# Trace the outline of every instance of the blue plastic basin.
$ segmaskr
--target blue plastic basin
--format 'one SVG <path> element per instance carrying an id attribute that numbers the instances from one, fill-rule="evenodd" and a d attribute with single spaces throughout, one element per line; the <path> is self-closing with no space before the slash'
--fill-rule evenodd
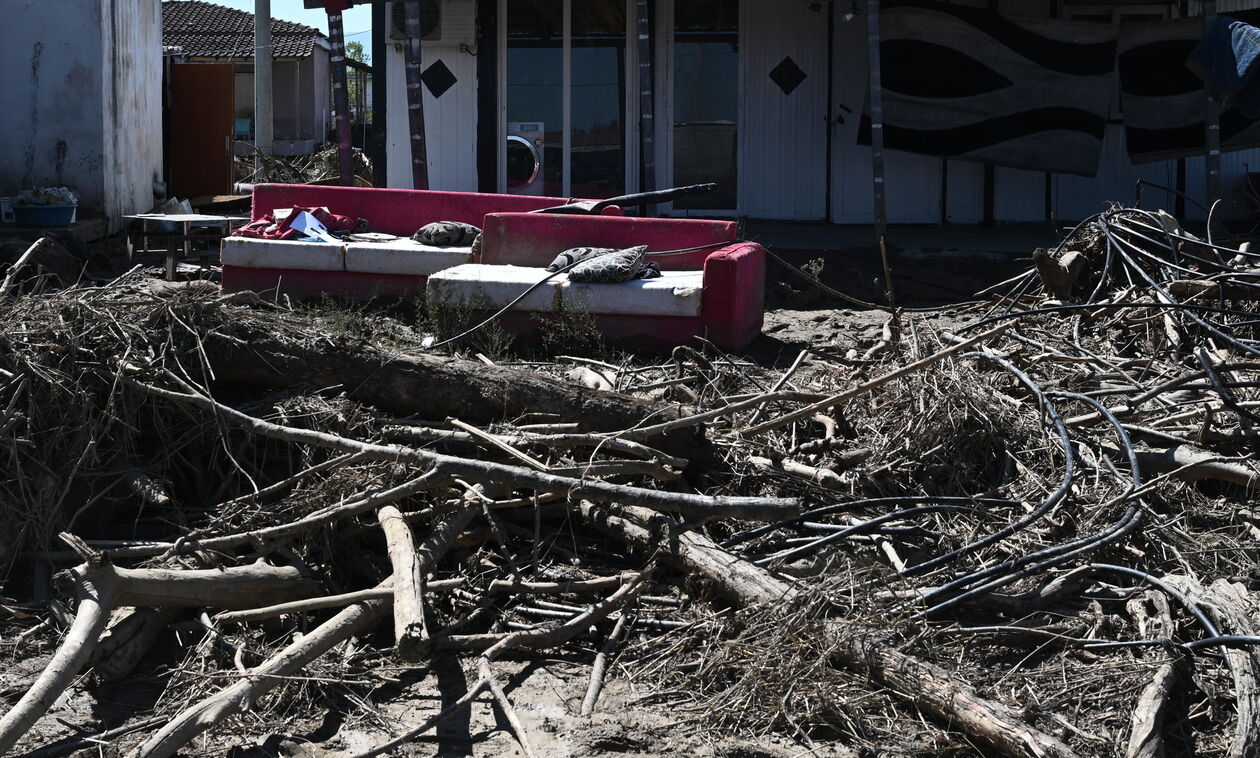
<path id="1" fill-rule="evenodd" d="M 18 226 L 40 228 L 70 226 L 73 222 L 77 205 L 44 205 L 40 206 L 28 205 L 14 205 L 13 209 Z"/>

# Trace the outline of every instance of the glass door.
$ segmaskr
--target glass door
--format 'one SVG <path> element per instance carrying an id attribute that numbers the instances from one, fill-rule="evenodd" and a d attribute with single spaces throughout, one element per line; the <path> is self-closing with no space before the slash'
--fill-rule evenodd
<path id="1" fill-rule="evenodd" d="M 508 193 L 566 197 L 564 162 L 565 89 L 564 0 L 506 0 L 506 95 L 507 131 L 505 142 L 505 189 Z"/>
<path id="2" fill-rule="evenodd" d="M 500 187 L 509 193 L 573 197 L 600 198 L 626 194 L 626 0 L 503 0 L 504 52 L 503 93 L 505 138 Z"/>
<path id="3" fill-rule="evenodd" d="M 674 212 L 701 210 L 733 211 L 737 208 L 738 188 L 738 129 L 739 93 L 738 0 L 674 0 L 672 58 L 672 143 L 672 186 L 717 182 L 715 191 L 674 202 Z"/>

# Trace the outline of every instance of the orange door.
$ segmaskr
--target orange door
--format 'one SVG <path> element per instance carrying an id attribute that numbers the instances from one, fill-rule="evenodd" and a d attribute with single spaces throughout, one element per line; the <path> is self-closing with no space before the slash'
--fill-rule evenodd
<path id="1" fill-rule="evenodd" d="M 171 146 L 170 195 L 181 199 L 230 193 L 232 185 L 232 161 L 234 117 L 234 65 L 194 63 L 171 65 L 171 113 L 170 132 Z"/>

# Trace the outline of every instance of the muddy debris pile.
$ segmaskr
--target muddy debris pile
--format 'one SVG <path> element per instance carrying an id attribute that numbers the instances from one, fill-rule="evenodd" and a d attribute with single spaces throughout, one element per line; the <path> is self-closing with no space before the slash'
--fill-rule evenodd
<path id="1" fill-rule="evenodd" d="M 973 317 L 965 329 L 939 331 L 917 312 L 890 312 L 880 343 L 855 356 L 802 347 L 781 365 L 760 365 L 699 343 L 662 360 L 628 356 L 530 358 L 427 352 L 419 323 L 379 316 L 378 329 L 346 328 L 363 313 L 291 307 L 202 287 L 155 287 L 134 273 L 104 286 L 41 291 L 9 272 L 0 288 L 0 501 L 5 508 L 3 654 L 8 662 L 45 658 L 3 696 L 0 754 L 224 755 L 270 733 L 355 722 L 371 740 L 325 740 L 322 755 L 428 754 L 425 740 L 469 708 L 492 702 L 519 755 L 555 754 L 531 703 L 514 696 L 514 665 L 565 660 L 586 666 L 581 693 L 557 702 L 566 729 L 595 728 L 605 681 L 629 681 L 636 697 L 612 707 L 660 709 L 668 735 L 792 743 L 798 755 L 1253 756 L 1260 752 L 1260 464 L 1260 254 L 1189 234 L 1167 214 L 1118 207 L 1082 224 L 1024 274 L 956 307 Z M 120 720 L 82 720 L 75 734 L 49 727 L 60 701 L 120 681 L 159 682 L 160 695 Z M 465 686 L 413 719 L 383 715 L 444 660 L 461 664 Z M 627 748 L 604 734 L 577 755 Z"/>

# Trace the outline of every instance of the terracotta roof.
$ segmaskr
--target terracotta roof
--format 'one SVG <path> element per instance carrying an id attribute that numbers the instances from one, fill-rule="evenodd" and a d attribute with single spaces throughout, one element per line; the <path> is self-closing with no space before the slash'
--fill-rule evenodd
<path id="1" fill-rule="evenodd" d="M 222 58 L 254 58 L 254 14 L 202 0 L 164 0 L 162 4 L 163 24 L 163 46 L 167 48 L 178 47 L 187 56 Z M 273 58 L 306 57 L 313 52 L 315 38 L 326 38 L 319 29 L 294 22 L 271 18 Z"/>

